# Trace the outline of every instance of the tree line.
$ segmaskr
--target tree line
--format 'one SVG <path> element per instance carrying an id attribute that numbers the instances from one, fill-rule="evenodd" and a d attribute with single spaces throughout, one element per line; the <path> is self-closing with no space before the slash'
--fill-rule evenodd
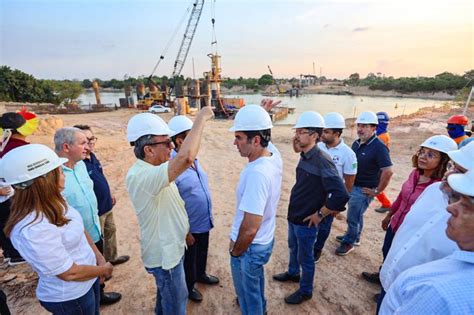
<path id="1" fill-rule="evenodd" d="M 378 74 L 370 73 L 364 78 L 360 78 L 360 74 L 356 73 L 351 74 L 348 79 L 344 80 L 345 84 L 352 86 L 367 86 L 372 90 L 381 90 L 385 91 L 392 90 L 403 93 L 424 92 L 446 92 L 452 95 L 453 94 L 462 89 L 473 84 L 474 76 L 474 70 L 470 70 L 461 75 L 454 74 L 449 72 L 445 72 L 438 74 L 433 77 L 403 77 L 397 78 L 391 77 L 386 77 L 379 73 Z"/>
<path id="2" fill-rule="evenodd" d="M 31 75 L 15 69 L 14 70 L 7 66 L 0 66 L 0 101 L 24 102 L 33 103 L 50 103 L 58 105 L 61 104 L 67 104 L 78 98 L 83 92 L 83 88 L 79 82 L 68 80 L 40 80 L 35 78 Z"/>
<path id="3" fill-rule="evenodd" d="M 126 85 L 134 88 L 139 82 L 147 85 L 149 80 L 145 76 L 136 77 L 127 77 L 123 80 L 116 79 L 106 80 L 96 79 L 72 80 L 50 80 L 36 79 L 31 75 L 7 66 L 0 66 L 0 101 L 8 101 L 38 103 L 67 104 L 78 98 L 86 89 L 90 89 L 94 80 L 98 82 L 101 88 L 123 89 Z M 461 75 L 445 72 L 439 74 L 432 77 L 404 77 L 398 78 L 386 77 L 380 73 L 369 73 L 364 79 L 357 73 L 351 74 L 348 79 L 344 80 L 345 84 L 351 86 L 367 86 L 373 90 L 394 90 L 402 93 L 425 92 L 436 92 L 441 91 L 453 94 L 466 87 L 470 87 L 474 82 L 474 70 L 470 70 Z M 225 78 L 222 82 L 223 86 L 230 89 L 235 86 L 243 86 L 251 90 L 258 91 L 267 86 L 275 83 L 275 79 L 269 74 L 265 74 L 258 78 Z M 153 76 L 151 80 L 160 86 L 174 84 L 172 80 L 166 76 Z M 279 84 L 297 84 L 298 78 L 278 79 Z M 182 76 L 177 77 L 174 81 L 184 83 L 192 78 L 186 78 Z M 320 77 L 317 81 L 327 81 L 326 77 Z"/>

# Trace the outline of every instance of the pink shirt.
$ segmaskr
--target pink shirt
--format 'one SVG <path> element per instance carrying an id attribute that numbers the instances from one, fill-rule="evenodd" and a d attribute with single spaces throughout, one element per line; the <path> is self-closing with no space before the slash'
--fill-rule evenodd
<path id="1" fill-rule="evenodd" d="M 418 182 L 421 175 L 417 169 L 414 169 L 410 174 L 408 179 L 403 183 L 401 190 L 397 198 L 393 204 L 392 203 L 391 210 L 393 215 L 390 222 L 390 225 L 394 233 L 395 233 L 402 223 L 406 215 L 419 196 L 427 187 L 433 183 L 440 181 L 442 179 L 431 179 L 427 182 L 419 184 Z"/>

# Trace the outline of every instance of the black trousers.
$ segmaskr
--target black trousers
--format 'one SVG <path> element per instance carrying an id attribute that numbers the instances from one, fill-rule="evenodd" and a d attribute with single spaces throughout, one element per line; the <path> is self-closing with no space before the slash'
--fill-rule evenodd
<path id="1" fill-rule="evenodd" d="M 10 214 L 11 200 L 9 199 L 4 202 L 0 204 L 0 247 L 2 247 L 4 257 L 9 258 L 21 258 L 21 256 L 18 252 L 13 246 L 10 239 L 5 234 L 3 230 L 5 226 Z"/>
<path id="2" fill-rule="evenodd" d="M 5 294 L 1 289 L 0 292 L 0 314 L 3 315 L 9 315 L 11 314 L 7 304 L 7 298 Z"/>
<path id="3" fill-rule="evenodd" d="M 209 232 L 204 233 L 192 233 L 195 240 L 195 243 L 186 250 L 184 258 L 184 264 L 186 283 L 189 292 L 193 289 L 194 285 L 198 279 L 206 275 L 206 269 L 208 252 L 209 238 Z"/>
<path id="4" fill-rule="evenodd" d="M 104 246 L 103 240 L 102 238 L 97 242 L 95 243 L 96 247 L 97 247 L 101 254 L 103 254 Z M 100 297 L 102 298 L 104 294 L 105 284 L 106 283 L 101 283 L 100 286 Z"/>

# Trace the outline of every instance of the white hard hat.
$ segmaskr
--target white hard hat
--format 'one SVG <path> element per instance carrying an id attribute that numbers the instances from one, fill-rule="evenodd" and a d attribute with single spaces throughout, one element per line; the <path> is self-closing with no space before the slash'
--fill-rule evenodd
<path id="1" fill-rule="evenodd" d="M 132 117 L 129 121 L 127 127 L 127 139 L 129 142 L 133 142 L 145 135 L 169 135 L 173 133 L 168 126 L 165 121 L 156 115 L 151 113 L 141 113 Z"/>
<path id="2" fill-rule="evenodd" d="M 306 111 L 301 114 L 298 118 L 296 123 L 293 129 L 300 128 L 325 128 L 325 124 L 324 119 L 318 112 L 312 111 Z"/>
<path id="3" fill-rule="evenodd" d="M 474 142 L 469 143 L 458 150 L 454 149 L 451 151 L 447 152 L 447 153 L 451 160 L 458 164 L 462 167 L 468 170 L 474 170 Z"/>
<path id="4" fill-rule="evenodd" d="M 188 117 L 181 115 L 172 118 L 168 123 L 169 130 L 170 128 L 172 132 L 170 135 L 172 137 L 185 131 L 189 130 L 193 127 L 193 123 Z"/>
<path id="5" fill-rule="evenodd" d="M 41 144 L 30 144 L 11 149 L 0 161 L 0 183 L 7 185 L 12 185 L 26 182 L 48 173 L 68 161 L 68 159 L 60 157 L 50 148 Z"/>
<path id="6" fill-rule="evenodd" d="M 373 112 L 369 111 L 365 111 L 360 113 L 355 122 L 357 124 L 371 124 L 378 125 L 378 120 L 377 115 Z"/>
<path id="7" fill-rule="evenodd" d="M 457 145 L 454 140 L 453 140 L 449 137 L 445 135 L 436 135 L 430 137 L 423 142 L 420 146 L 423 147 L 429 148 L 440 152 L 447 153 L 450 151 L 455 150 L 457 149 Z"/>
<path id="8" fill-rule="evenodd" d="M 336 129 L 342 129 L 346 128 L 345 121 L 344 117 L 340 114 L 336 112 L 329 112 L 331 113 L 327 113 L 324 117 L 325 124 L 325 128 Z"/>
<path id="9" fill-rule="evenodd" d="M 447 179 L 449 186 L 455 191 L 463 195 L 474 197 L 474 170 L 471 170 L 463 174 L 458 173 L 449 175 Z"/>
<path id="10" fill-rule="evenodd" d="M 267 111 L 258 105 L 246 105 L 238 111 L 236 115 L 234 121 L 234 125 L 228 130 L 233 131 L 252 131 L 265 130 L 269 129 L 273 127 L 270 116 Z"/>

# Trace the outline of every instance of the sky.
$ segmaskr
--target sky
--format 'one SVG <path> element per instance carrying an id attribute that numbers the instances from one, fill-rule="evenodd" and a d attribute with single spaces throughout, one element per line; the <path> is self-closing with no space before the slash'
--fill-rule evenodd
<path id="1" fill-rule="evenodd" d="M 370 72 L 396 77 L 409 76 L 432 76 L 445 71 L 461 74 L 474 68 L 474 2 L 469 0 L 323 0 L 302 1 L 280 0 L 206 0 L 201 18 L 182 75 L 192 77 L 194 59 L 194 76 L 199 77 L 210 68 L 210 60 L 206 54 L 217 51 L 222 57 L 222 73 L 224 77 L 259 77 L 268 72 L 267 65 L 271 67 L 276 78 L 295 78 L 301 74 L 321 74 L 329 78 L 343 79 L 356 72 L 363 78 Z M 170 76 L 188 18 L 185 14 L 194 0 L 0 0 L 0 64 L 24 71 L 42 79 L 122 79 L 126 76 L 150 75 L 156 62 L 165 50 L 164 58 L 154 74 Z M 214 16 L 217 45 L 212 45 L 212 16 Z"/>

